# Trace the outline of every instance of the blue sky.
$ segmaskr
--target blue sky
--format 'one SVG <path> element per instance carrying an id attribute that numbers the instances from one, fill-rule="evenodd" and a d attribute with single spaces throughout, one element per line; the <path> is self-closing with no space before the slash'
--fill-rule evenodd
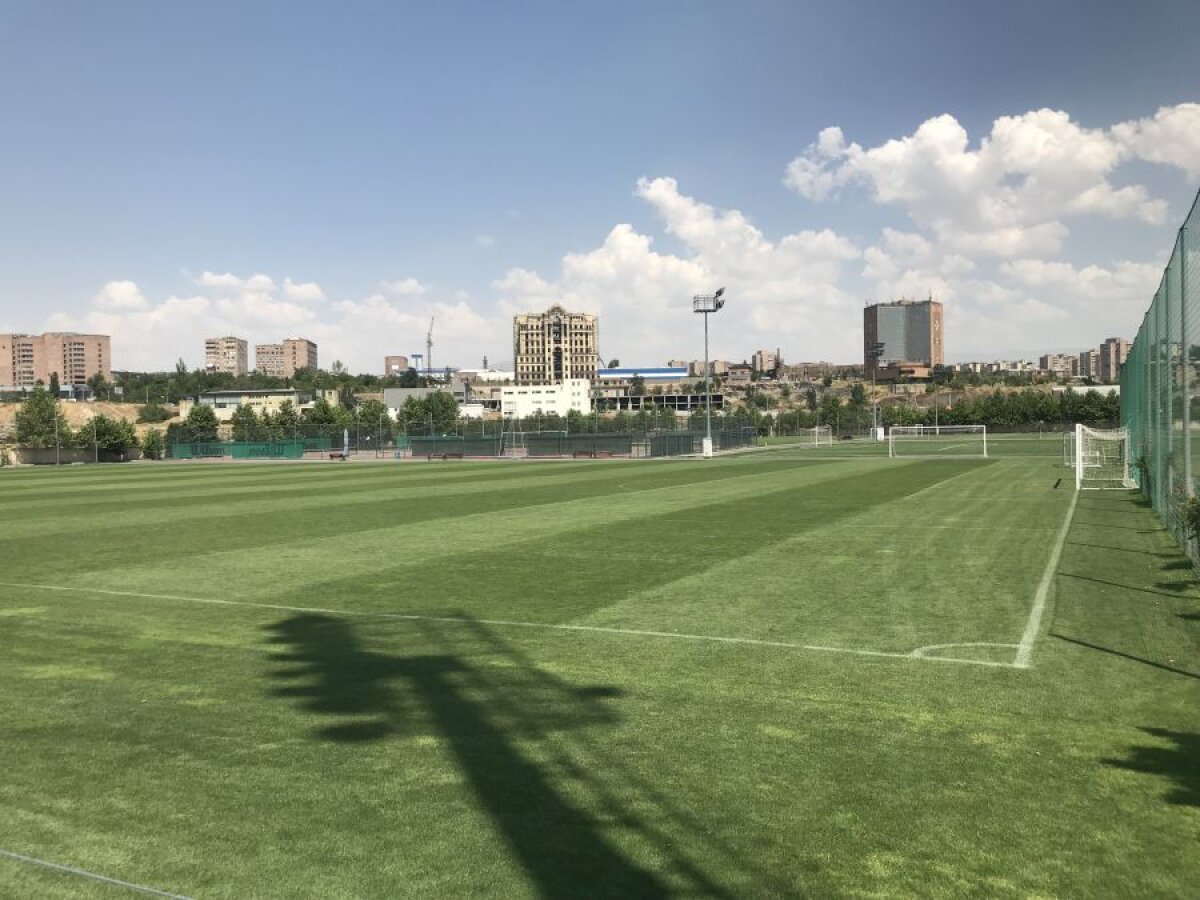
<path id="1" fill-rule="evenodd" d="M 1196 3 L 681 3 L 84 3 L 0 1 L 0 330 L 108 330 L 117 368 L 169 368 L 178 356 L 199 366 L 203 336 L 234 332 L 256 342 L 301 335 L 318 341 L 323 366 L 339 358 L 355 370 L 376 371 L 384 353 L 421 351 L 429 318 L 436 315 L 434 363 L 468 366 L 511 359 L 511 314 L 557 301 L 601 314 L 601 354 L 642 365 L 701 355 L 701 328 L 689 311 L 691 293 L 726 284 L 731 302 L 713 326 L 713 354 L 741 360 L 759 347 L 781 347 L 786 360 L 858 358 L 863 301 L 932 294 L 947 303 L 947 354 L 955 360 L 1081 349 L 1115 333 L 1132 338 L 1200 177 L 1200 55 L 1182 36 L 1199 33 Z"/>

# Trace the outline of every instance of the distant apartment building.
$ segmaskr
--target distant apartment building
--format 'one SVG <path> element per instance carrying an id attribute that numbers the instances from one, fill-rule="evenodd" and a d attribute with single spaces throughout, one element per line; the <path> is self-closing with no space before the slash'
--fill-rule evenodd
<path id="1" fill-rule="evenodd" d="M 1102 342 L 1098 352 L 1099 362 L 1099 380 L 1108 383 L 1117 383 L 1120 378 L 1120 369 L 1128 356 L 1130 344 L 1127 340 L 1113 337 Z"/>
<path id="2" fill-rule="evenodd" d="M 1077 356 L 1070 354 L 1047 354 L 1040 357 L 1038 366 L 1041 371 L 1052 373 L 1059 377 L 1067 378 L 1078 374 L 1079 366 L 1079 360 Z"/>
<path id="3" fill-rule="evenodd" d="M 38 335 L 8 333 L 0 335 L 0 386 L 30 387 L 39 381 L 48 385 L 52 375 L 56 375 L 60 385 L 83 384 L 94 375 L 102 375 L 107 381 L 112 378 L 110 337 L 106 335 L 51 332 Z"/>
<path id="4" fill-rule="evenodd" d="M 574 379 L 594 380 L 598 367 L 598 318 L 593 314 L 568 312 L 561 305 L 554 305 L 544 313 L 527 313 L 514 316 L 514 365 L 517 383 L 526 385 L 539 384 L 557 384 Z"/>
<path id="5" fill-rule="evenodd" d="M 317 370 L 318 366 L 317 344 L 303 338 L 289 338 L 277 344 L 258 344 L 255 348 L 255 365 L 257 370 L 266 375 L 284 378 L 292 378 L 299 369 Z"/>
<path id="6" fill-rule="evenodd" d="M 670 368 L 686 368 L 689 376 L 699 378 L 704 378 L 704 360 L 672 360 L 667 363 Z M 730 364 L 724 360 L 709 360 L 709 367 L 713 377 L 721 377 L 727 375 Z"/>
<path id="7" fill-rule="evenodd" d="M 402 355 L 389 355 L 384 357 L 384 377 L 397 377 L 404 374 L 410 367 L 409 357 Z"/>
<path id="8" fill-rule="evenodd" d="M 904 300 L 867 306 L 864 310 L 864 368 L 866 375 L 885 378 L 893 372 L 928 370 L 944 363 L 943 305 L 935 300 L 915 301 Z M 877 344 L 883 344 L 878 355 L 874 352 Z"/>
<path id="9" fill-rule="evenodd" d="M 777 367 L 779 355 L 778 351 L 762 350 L 760 349 L 753 354 L 752 365 L 754 371 L 760 373 L 765 373 L 774 372 Z"/>
<path id="10" fill-rule="evenodd" d="M 246 340 L 231 336 L 205 339 L 205 370 L 212 373 L 227 373 L 240 376 L 248 373 L 248 345 Z"/>
<path id="11" fill-rule="evenodd" d="M 1100 375 L 1100 352 L 1094 348 L 1080 353 L 1078 357 L 1078 363 L 1077 372 L 1080 377 L 1095 379 L 1099 379 Z"/>

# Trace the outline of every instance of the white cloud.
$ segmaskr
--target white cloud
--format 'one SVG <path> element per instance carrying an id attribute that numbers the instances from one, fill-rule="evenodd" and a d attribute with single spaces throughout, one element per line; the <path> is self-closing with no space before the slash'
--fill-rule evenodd
<path id="1" fill-rule="evenodd" d="M 322 301 L 326 298 L 320 286 L 313 282 L 297 283 L 290 278 L 285 278 L 283 293 L 290 300 L 301 302 L 309 302 Z"/>
<path id="2" fill-rule="evenodd" d="M 131 281 L 111 281 L 105 284 L 99 293 L 93 298 L 93 302 L 97 308 L 116 311 L 123 310 L 137 310 L 144 309 L 148 306 L 148 302 L 137 285 Z"/>
<path id="3" fill-rule="evenodd" d="M 1153 117 L 1118 124 L 1112 128 L 1113 137 L 1139 157 L 1151 162 L 1167 164 L 1182 168 L 1192 180 L 1200 180 L 1200 103 L 1182 103 L 1175 106 L 1160 108 Z"/>
<path id="4" fill-rule="evenodd" d="M 492 285 L 503 293 L 501 308 L 506 313 L 544 309 L 552 302 L 600 314 L 601 355 L 636 363 L 662 363 L 673 357 L 699 358 L 703 350 L 701 322 L 691 312 L 691 296 L 725 285 L 729 302 L 712 324 L 712 354 L 741 359 L 758 348 L 790 343 L 824 355 L 853 354 L 859 342 L 857 319 L 859 302 L 838 286 L 844 265 L 860 255 L 851 241 L 831 231 L 802 231 L 771 241 L 740 210 L 718 210 L 681 192 L 673 178 L 639 179 L 634 195 L 647 202 L 663 221 L 667 231 L 681 240 L 687 252 L 677 255 L 656 252 L 652 238 L 623 223 L 612 228 L 598 248 L 564 256 L 559 275 L 553 281 L 526 269 L 514 268 Z"/>
<path id="5" fill-rule="evenodd" d="M 787 166 L 784 184 L 809 199 L 825 200 L 845 185 L 864 184 L 878 203 L 901 206 L 933 239 L 961 252 L 1004 257 L 1054 254 L 1060 249 L 1068 231 L 1063 219 L 1087 215 L 1162 224 L 1168 207 L 1139 184 L 1115 188 L 1109 178 L 1117 167 L 1134 153 L 1185 167 L 1196 167 L 1197 112 L 1187 104 L 1160 112 L 1156 119 L 1118 125 L 1109 131 L 1082 127 L 1062 111 L 1043 109 L 997 119 L 975 150 L 965 129 L 951 114 L 925 120 L 912 134 L 868 148 L 846 141 L 839 127 L 821 130 L 817 140 Z"/>
<path id="6" fill-rule="evenodd" d="M 428 288 L 415 278 L 411 277 L 388 282 L 386 281 L 381 284 L 382 289 L 390 293 L 403 296 L 418 296 L 426 293 Z"/>

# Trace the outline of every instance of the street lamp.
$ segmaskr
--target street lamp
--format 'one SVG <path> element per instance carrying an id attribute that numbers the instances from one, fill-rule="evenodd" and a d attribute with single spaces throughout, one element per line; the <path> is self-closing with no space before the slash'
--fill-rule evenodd
<path id="1" fill-rule="evenodd" d="M 871 361 L 873 414 L 872 425 L 872 440 L 879 439 L 878 426 L 878 408 L 876 394 L 876 377 L 879 361 L 883 356 L 886 344 L 878 341 L 871 344 L 866 355 Z"/>
<path id="2" fill-rule="evenodd" d="M 712 294 L 702 294 L 693 296 L 693 312 L 704 314 L 705 356 L 705 364 L 704 368 L 705 378 L 706 410 L 706 436 L 703 441 L 702 454 L 703 458 L 711 458 L 713 454 L 711 431 L 711 375 L 709 359 L 708 324 L 708 315 L 719 311 L 724 305 L 724 286 Z"/>

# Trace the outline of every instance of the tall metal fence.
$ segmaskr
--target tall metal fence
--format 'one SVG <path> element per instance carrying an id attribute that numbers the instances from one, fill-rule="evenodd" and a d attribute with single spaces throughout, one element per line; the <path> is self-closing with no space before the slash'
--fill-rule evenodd
<path id="1" fill-rule="evenodd" d="M 1178 234 L 1168 265 L 1121 371 L 1121 401 L 1122 423 L 1129 431 L 1135 478 L 1156 512 L 1184 547 L 1189 543 L 1180 516 L 1180 502 L 1196 493 L 1195 475 L 1200 473 L 1192 454 L 1200 451 L 1200 443 L 1193 431 L 1193 422 L 1200 419 L 1200 194 Z M 1196 560 L 1195 546 L 1188 549 Z"/>

